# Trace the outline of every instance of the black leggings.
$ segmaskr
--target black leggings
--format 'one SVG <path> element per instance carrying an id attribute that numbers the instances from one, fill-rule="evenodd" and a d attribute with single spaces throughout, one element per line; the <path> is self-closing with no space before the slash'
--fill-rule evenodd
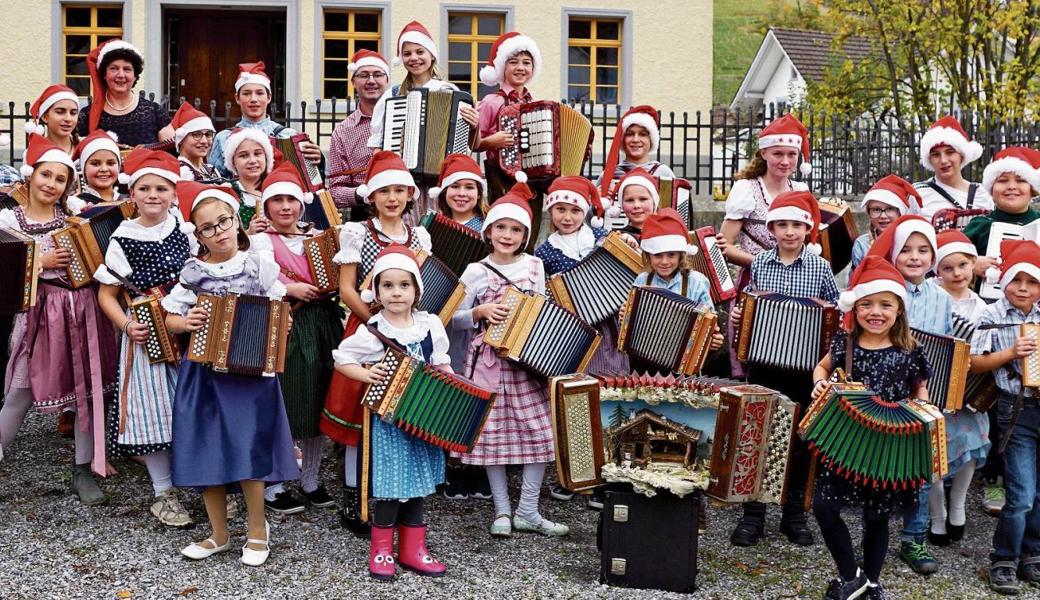
<path id="1" fill-rule="evenodd" d="M 392 527 L 396 525 L 419 527 L 424 525 L 424 498 L 418 497 L 403 502 L 396 500 L 376 500 L 372 520 L 373 525 L 380 527 Z"/>
<path id="2" fill-rule="evenodd" d="M 847 582 L 855 578 L 857 571 L 856 556 L 849 530 L 840 513 L 842 506 L 841 501 L 824 499 L 821 494 L 815 494 L 813 500 L 813 512 L 819 526 L 826 545 L 835 561 L 841 576 Z M 872 582 L 878 582 L 888 548 L 889 540 L 889 517 L 867 508 L 863 508 L 863 562 L 865 575 Z"/>

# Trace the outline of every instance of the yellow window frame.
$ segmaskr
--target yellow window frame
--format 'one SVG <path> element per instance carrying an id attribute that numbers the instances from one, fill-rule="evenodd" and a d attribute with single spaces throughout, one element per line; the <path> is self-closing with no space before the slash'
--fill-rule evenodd
<path id="1" fill-rule="evenodd" d="M 597 102 L 597 87 L 611 87 L 617 90 L 616 98 L 620 103 L 621 95 L 622 46 L 624 39 L 624 18 L 605 18 L 570 16 L 568 23 L 568 33 L 571 22 L 590 22 L 590 38 L 577 38 L 568 36 L 568 55 L 570 47 L 586 47 L 590 49 L 588 65 L 567 62 L 567 68 L 574 67 L 589 68 L 589 82 L 585 84 L 576 84 L 571 82 L 568 76 L 568 98 L 570 93 L 569 87 L 588 87 L 590 102 Z M 598 64 L 596 48 L 612 48 L 617 49 L 618 55 L 617 65 L 602 65 L 617 69 L 617 84 L 597 84 L 597 70 Z M 618 39 L 599 39 L 598 34 L 598 27 L 600 23 L 609 23 L 616 24 L 618 31 Z"/>
<path id="2" fill-rule="evenodd" d="M 124 27 L 98 27 L 98 9 L 123 9 L 123 5 L 117 3 L 77 4 L 62 4 L 62 55 L 63 59 L 62 70 L 63 82 L 68 83 L 70 79 L 84 79 L 89 80 L 89 75 L 70 75 L 67 71 L 69 58 L 81 58 L 86 59 L 87 54 L 67 53 L 67 36 L 89 36 L 88 52 L 97 46 L 99 37 L 123 37 Z M 67 9 L 90 9 L 90 25 L 86 27 L 68 26 L 67 21 Z"/>
<path id="3" fill-rule="evenodd" d="M 492 12 L 449 12 L 447 20 L 458 17 L 466 17 L 470 19 L 469 34 L 456 34 L 448 33 L 447 40 L 449 47 L 453 43 L 464 43 L 470 45 L 470 57 L 469 61 L 453 60 L 448 59 L 447 64 L 448 72 L 445 76 L 450 78 L 450 64 L 468 64 L 470 73 L 469 78 L 469 92 L 474 99 L 478 98 L 480 82 L 479 71 L 483 65 L 479 58 L 479 43 L 492 44 L 505 30 L 505 14 Z M 479 18 L 493 16 L 499 19 L 499 33 L 495 35 L 482 35 L 478 33 Z M 460 85 L 460 89 L 466 90 Z"/>
<path id="4" fill-rule="evenodd" d="M 326 77 L 325 69 L 327 61 L 340 62 L 348 62 L 356 51 L 356 41 L 375 41 L 378 47 L 381 41 L 383 31 L 382 10 L 377 10 L 327 7 L 322 14 L 322 91 L 324 96 L 325 85 L 329 82 L 345 82 L 347 91 L 347 98 L 353 98 L 354 90 L 351 80 L 347 78 Z M 347 59 L 333 58 L 325 58 L 325 44 L 326 40 L 346 41 L 348 45 Z M 347 31 L 330 31 L 325 28 L 326 15 L 331 14 L 346 14 L 348 18 Z M 355 31 L 357 15 L 373 16 L 377 18 L 378 28 L 377 32 Z"/>

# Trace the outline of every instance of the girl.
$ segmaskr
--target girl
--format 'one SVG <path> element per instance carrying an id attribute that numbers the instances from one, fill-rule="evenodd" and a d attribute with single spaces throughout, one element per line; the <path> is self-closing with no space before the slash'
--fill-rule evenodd
<path id="1" fill-rule="evenodd" d="M 219 373 L 200 363 L 184 360 L 180 365 L 172 415 L 173 452 L 172 457 L 173 485 L 180 487 L 201 487 L 212 534 L 205 541 L 192 543 L 181 551 L 184 556 L 199 560 L 230 549 L 226 507 L 225 486 L 240 485 L 248 510 L 248 542 L 243 546 L 241 561 L 250 566 L 263 565 L 270 553 L 270 530 L 265 518 L 263 499 L 264 482 L 290 480 L 299 477 L 290 431 L 277 378 L 243 376 Z M 198 292 L 252 294 L 281 300 L 286 288 L 278 279 L 279 268 L 269 253 L 249 253 L 249 239 L 237 222 L 238 204 L 232 188 L 179 181 L 176 191 L 183 216 L 182 229 L 192 232 L 201 245 L 199 258 L 190 258 L 183 267 L 178 283 L 161 303 L 167 312 L 166 324 L 171 333 L 188 333 L 200 329 L 210 316 L 205 309 L 195 306 Z"/>
<path id="2" fill-rule="evenodd" d="M 967 181 L 962 174 L 962 169 L 982 156 L 983 148 L 978 142 L 970 139 L 956 118 L 948 115 L 937 120 L 922 137 L 920 143 L 920 161 L 923 167 L 935 173 L 931 179 L 914 184 L 922 199 L 921 215 L 930 221 L 938 210 L 952 208 L 967 209 L 976 208 L 992 210 L 995 206 L 988 190 L 976 183 Z"/>
<path id="3" fill-rule="evenodd" d="M 117 202 L 123 198 L 116 188 L 120 170 L 120 154 L 118 145 L 112 135 L 101 130 L 97 130 L 81 140 L 77 146 L 73 158 L 78 163 L 83 183 L 77 196 L 81 201 L 92 204 Z"/>
<path id="4" fill-rule="evenodd" d="M 862 204 L 870 220 L 870 227 L 868 232 L 861 235 L 855 240 L 852 251 L 851 264 L 853 271 L 866 255 L 872 243 L 891 223 L 895 219 L 906 214 L 915 214 L 921 209 L 921 197 L 911 184 L 895 174 L 890 174 L 877 182 L 864 196 Z"/>
<path id="5" fill-rule="evenodd" d="M 656 181 L 650 173 L 641 167 L 635 167 L 619 180 L 616 190 L 616 196 L 619 200 L 621 210 L 627 220 L 627 224 L 621 231 L 631 236 L 636 240 L 640 239 L 643 225 L 649 216 L 656 212 L 659 204 L 659 194 Z M 617 214 L 617 208 L 613 207 L 612 216 Z"/>
<path id="6" fill-rule="evenodd" d="M 373 414 L 371 418 L 372 475 L 372 493 L 375 503 L 371 537 L 369 571 L 372 578 L 386 580 L 397 575 L 393 552 L 395 525 L 400 533 L 398 559 L 402 567 L 419 575 L 437 577 L 445 575 L 446 567 L 430 555 L 426 547 L 426 525 L 424 519 L 424 497 L 434 493 L 436 486 L 444 481 L 445 457 L 443 450 L 411 435 Z M 337 371 L 350 378 L 368 384 L 379 384 L 389 373 L 381 360 L 390 341 L 404 348 L 409 356 L 449 372 L 448 339 L 439 317 L 416 310 L 424 287 L 413 251 L 399 244 L 391 244 L 380 252 L 371 269 L 371 283 L 361 297 L 377 301 L 382 307 L 381 311 L 368 320 L 368 324 L 345 339 L 333 353 Z"/>
<path id="7" fill-rule="evenodd" d="M 109 424 L 113 451 L 119 455 L 141 456 L 152 481 L 154 498 L 150 511 L 162 524 L 174 527 L 186 527 L 194 522 L 180 503 L 171 482 L 170 461 L 172 401 L 177 381 L 176 364 L 171 362 L 150 363 L 145 347 L 149 334 L 148 327 L 135 321 L 131 313 L 120 305 L 120 289 L 136 298 L 149 293 L 151 288 L 169 289 L 191 254 L 192 242 L 178 227 L 178 221 L 169 210 L 174 203 L 178 163 L 169 153 L 143 149 L 132 151 L 125 162 L 132 200 L 137 207 L 138 218 L 123 221 L 112 234 L 103 265 L 95 272 L 95 279 L 101 283 L 98 295 L 98 303 L 109 319 L 123 334 L 120 349 L 119 401 L 115 403 Z"/>
<path id="8" fill-rule="evenodd" d="M 481 437 L 471 453 L 459 455 L 463 464 L 485 465 L 491 486 L 496 516 L 490 528 L 491 536 L 510 537 L 513 530 L 537 532 L 549 536 L 562 536 L 569 532 L 567 526 L 544 519 L 538 512 L 538 499 L 546 465 L 554 460 L 554 455 L 547 389 L 544 381 L 537 380 L 519 366 L 501 358 L 481 340 L 487 326 L 501 322 L 508 314 L 508 308 L 500 302 L 507 287 L 511 285 L 527 291 L 545 293 L 544 267 L 541 260 L 524 252 L 530 233 L 532 214 L 527 202 L 532 193 L 524 183 L 518 183 L 492 206 L 485 221 L 483 236 L 491 241 L 492 251 L 487 259 L 468 266 L 461 278 L 468 293 L 452 321 L 456 327 L 480 328 L 472 338 L 470 376 L 478 386 L 495 391 L 497 396 Z M 512 515 L 507 483 L 506 465 L 523 464 L 523 485 L 516 514 Z"/>
<path id="9" fill-rule="evenodd" d="M 938 247 L 937 256 L 937 274 L 941 287 L 952 299 L 953 312 L 969 322 L 974 322 L 987 303 L 972 289 L 974 264 L 978 256 L 974 245 L 962 232 L 955 230 L 947 230 L 937 234 L 936 238 Z"/>
<path id="10" fill-rule="evenodd" d="M 0 225 L 20 231 L 34 238 L 40 247 L 42 268 L 35 307 L 17 315 L 10 343 L 11 356 L 7 365 L 5 399 L 0 415 L 0 448 L 11 445 L 31 405 L 41 412 L 59 412 L 66 408 L 76 410 L 75 457 L 72 473 L 72 490 L 84 504 L 93 505 L 104 501 L 105 497 L 91 473 L 105 474 L 103 393 L 115 386 L 115 331 L 105 320 L 92 288 L 88 286 L 73 290 L 67 282 L 66 268 L 70 262 L 69 250 L 57 248 L 51 233 L 65 226 L 70 212 L 66 202 L 76 173 L 70 155 L 39 135 L 31 134 L 21 171 L 27 182 L 28 198 L 25 205 L 0 212 Z"/>
<path id="11" fill-rule="evenodd" d="M 916 345 L 910 332 L 904 303 L 908 295 L 903 277 L 891 264 L 877 256 L 868 256 L 851 277 L 849 290 L 843 293 L 840 300 L 848 333 L 840 331 L 832 338 L 829 352 L 814 369 L 812 399 L 817 400 L 823 392 L 831 372 L 836 368 L 851 370 L 845 374 L 855 381 L 863 383 L 884 401 L 894 403 L 910 398 L 927 400 L 926 380 L 932 375 L 922 349 Z M 828 549 L 838 568 L 839 578 L 831 583 L 825 598 L 845 600 L 862 596 L 879 599 L 885 598 L 879 579 L 887 550 L 891 514 L 914 509 L 917 502 L 917 490 L 884 490 L 853 482 L 834 472 L 821 463 L 814 490 L 813 511 Z M 857 559 L 848 528 L 841 516 L 842 508 L 861 505 L 863 518 L 862 569 L 857 566 Z"/>
<path id="12" fill-rule="evenodd" d="M 349 222 L 342 226 L 340 236 L 340 250 L 333 259 L 340 267 L 339 296 L 350 312 L 343 335 L 349 337 L 364 323 L 371 319 L 374 313 L 369 303 L 363 300 L 358 290 L 368 277 L 378 253 L 394 242 L 403 245 L 414 251 L 431 251 L 431 240 L 425 228 L 407 226 L 403 219 L 418 196 L 418 189 L 410 173 L 399 156 L 389 151 L 376 151 L 368 165 L 364 184 L 358 187 L 357 192 L 366 202 L 373 217 L 363 223 Z M 357 485 L 357 448 L 362 413 L 359 399 L 362 389 L 340 374 L 334 374 L 328 393 L 321 430 L 332 439 L 347 446 L 345 460 L 345 486 L 341 519 L 344 525 L 360 536 L 368 535 L 368 527 L 361 521 Z"/>
<path id="13" fill-rule="evenodd" d="M 269 222 L 262 212 L 257 212 L 257 205 L 261 198 L 263 180 L 273 167 L 273 148 L 269 137 L 257 128 L 240 128 L 232 130 L 224 146 L 225 167 L 238 179 L 231 182 L 231 186 L 238 196 L 240 203 L 238 210 L 239 219 L 251 236 L 268 230 Z"/>
<path id="14" fill-rule="evenodd" d="M 91 80 L 91 101 L 86 110 L 79 114 L 78 134 L 84 136 L 98 129 L 116 133 L 121 143 L 132 147 L 172 139 L 174 135 L 168 112 L 159 104 L 133 92 L 133 88 L 142 75 L 144 63 L 143 56 L 137 48 L 124 40 L 113 38 L 101 43 L 90 52 L 86 61 Z"/>
<path id="15" fill-rule="evenodd" d="M 174 128 L 174 141 L 179 154 L 178 158 L 181 178 L 187 181 L 193 180 L 205 183 L 216 183 L 223 179 L 217 169 L 206 161 L 213 144 L 215 129 L 209 117 L 184 101 L 175 114 L 171 124 Z"/>
<path id="16" fill-rule="evenodd" d="M 632 106 L 619 120 L 603 171 L 596 180 L 601 196 L 608 197 L 611 192 L 612 184 L 636 167 L 641 167 L 649 173 L 659 179 L 675 179 L 675 174 L 668 166 L 656 160 L 651 159 L 651 155 L 657 151 L 660 140 L 658 111 L 653 107 L 648 105 Z M 625 160 L 620 160 L 622 152 L 625 156 Z"/>
<path id="17" fill-rule="evenodd" d="M 279 379 L 293 437 L 302 451 L 301 485 L 304 497 L 311 506 L 328 507 L 336 504 L 319 480 L 323 442 L 318 426 L 333 369 L 331 353 L 342 338 L 343 313 L 334 299 L 322 293 L 315 287 L 307 258 L 304 254 L 304 240 L 320 232 L 300 222 L 305 203 L 313 202 L 313 194 L 303 192 L 305 187 L 296 168 L 285 161 L 265 179 L 262 198 L 265 218 L 271 223 L 268 231 L 251 237 L 251 244 L 255 251 L 271 252 L 280 268 L 279 278 L 296 305 L 294 312 L 294 325 L 288 340 L 286 366 Z M 265 489 L 265 502 L 268 508 L 281 513 L 303 506 L 279 483 Z"/>
<path id="18" fill-rule="evenodd" d="M 79 141 L 76 129 L 79 112 L 79 98 L 74 90 L 62 84 L 54 84 L 45 89 L 30 108 L 30 120 L 25 123 L 26 133 L 43 136 L 58 148 L 71 155 Z"/>

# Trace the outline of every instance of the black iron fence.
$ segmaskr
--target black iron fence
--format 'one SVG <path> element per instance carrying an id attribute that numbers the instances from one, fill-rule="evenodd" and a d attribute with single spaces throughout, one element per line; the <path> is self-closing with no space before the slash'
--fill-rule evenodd
<path id="1" fill-rule="evenodd" d="M 795 112 L 808 127 L 812 138 L 812 173 L 806 180 L 816 194 L 854 197 L 863 193 L 879 178 L 892 172 L 917 181 L 929 175 L 919 162 L 918 142 L 923 132 L 918 124 L 902 125 L 893 117 L 830 115 L 807 111 Z M 786 112 L 787 108 L 770 106 L 758 111 L 730 111 L 726 109 L 688 112 L 662 111 L 657 159 L 670 166 L 677 175 L 689 180 L 698 196 L 724 197 L 735 177 L 755 151 L 759 130 Z M 982 169 L 995 152 L 1008 145 L 1036 145 L 1040 137 L 1040 121 L 994 121 L 972 112 L 957 114 L 966 130 L 985 147 L 982 159 L 968 166 L 965 174 L 970 180 L 981 181 Z M 337 123 L 354 110 L 354 101 L 333 98 L 287 103 L 272 110 L 274 120 L 307 134 L 325 149 Z M 594 123 L 593 155 L 586 168 L 586 176 L 598 176 L 624 108 L 618 105 L 580 104 L 574 106 Z M 27 119 L 29 104 L 10 102 L 0 108 L 0 134 L 8 133 L 14 141 L 11 148 L 0 152 L 0 162 L 18 166 L 24 142 L 22 123 Z M 215 101 L 204 103 L 195 98 L 194 105 L 209 114 L 218 130 L 234 125 L 239 119 L 237 108 L 229 102 L 220 107 Z M 172 104 L 169 98 L 146 95 L 173 111 L 183 98 Z"/>

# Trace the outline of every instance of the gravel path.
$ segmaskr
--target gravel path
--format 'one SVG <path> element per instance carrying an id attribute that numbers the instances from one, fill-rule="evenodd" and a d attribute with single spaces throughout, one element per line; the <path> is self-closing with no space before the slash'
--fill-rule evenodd
<path id="1" fill-rule="evenodd" d="M 54 418 L 31 414 L 0 469 L 0 598 L 397 598 L 401 597 L 474 598 L 685 598 L 691 596 L 605 587 L 598 583 L 598 555 L 595 545 L 596 513 L 585 509 L 583 502 L 558 503 L 543 496 L 543 513 L 572 527 L 572 535 L 558 540 L 529 535 L 494 541 L 485 532 L 493 513 L 490 501 L 452 502 L 439 497 L 429 502 L 430 544 L 433 553 L 450 566 L 448 576 L 438 581 L 405 574 L 392 583 L 374 582 L 367 577 L 367 544 L 342 529 L 333 510 L 311 510 L 300 515 L 271 521 L 272 557 L 263 568 L 241 566 L 237 549 L 203 562 L 190 562 L 180 557 L 178 549 L 209 532 L 203 524 L 182 532 L 161 527 L 148 511 L 151 488 L 144 468 L 127 460 L 116 465 L 122 474 L 102 484 L 111 501 L 102 507 L 84 508 L 68 492 L 72 443 L 54 434 Z M 834 567 L 814 525 L 818 544 L 808 549 L 790 546 L 778 531 L 778 510 L 771 510 L 767 540 L 751 550 L 731 547 L 727 537 L 740 512 L 733 508 L 712 508 L 708 534 L 700 539 L 698 591 L 693 597 L 717 599 L 820 598 Z M 968 535 L 957 547 L 936 550 L 943 569 L 925 580 L 898 561 L 895 541 L 882 579 L 895 599 L 993 598 L 981 577 L 995 521 L 979 511 L 979 489 L 971 490 Z M 206 523 L 200 495 L 182 491 L 182 499 L 198 523 Z M 244 522 L 241 516 L 231 524 L 237 545 L 244 543 Z M 333 489 L 333 475 L 328 469 L 324 475 Z M 893 540 L 897 540 L 899 524 L 893 523 Z M 1018 597 L 1040 597 L 1040 593 L 1027 592 Z"/>

